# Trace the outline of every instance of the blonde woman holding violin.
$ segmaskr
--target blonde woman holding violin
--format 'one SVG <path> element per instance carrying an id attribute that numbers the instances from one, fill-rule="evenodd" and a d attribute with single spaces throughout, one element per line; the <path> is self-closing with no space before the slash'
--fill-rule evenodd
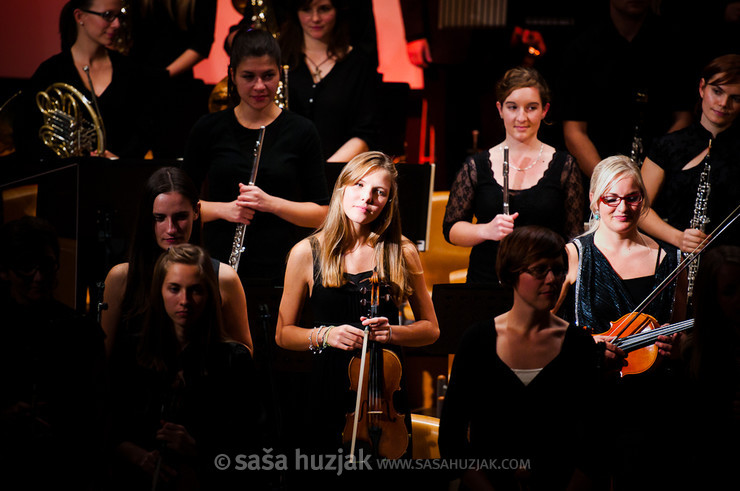
<path id="1" fill-rule="evenodd" d="M 679 251 L 675 247 L 653 239 L 638 231 L 638 223 L 650 208 L 639 168 L 627 156 L 614 156 L 602 160 L 593 171 L 589 195 L 592 217 L 589 231 L 566 245 L 569 261 L 569 268 L 558 305 L 563 316 L 580 326 L 590 328 L 595 335 L 609 330 L 610 323 L 631 312 L 650 294 L 656 286 L 674 271 L 681 259 Z M 676 292 L 676 281 L 672 281 L 643 312 L 654 316 L 661 325 L 684 315 L 680 292 Z M 670 351 L 670 347 L 659 344 L 659 348 Z"/>
<path id="2" fill-rule="evenodd" d="M 430 295 L 426 289 L 418 252 L 412 243 L 401 235 L 395 167 L 389 157 L 379 152 L 367 152 L 354 157 L 343 169 L 334 188 L 327 218 L 319 230 L 293 248 L 288 259 L 284 289 L 277 326 L 276 341 L 283 348 L 300 351 L 313 351 L 316 355 L 315 383 L 310 388 L 315 400 L 309 411 L 306 439 L 317 447 L 335 452 L 342 444 L 342 434 L 347 412 L 354 411 L 354 397 L 349 393 L 348 362 L 363 345 L 363 330 L 369 328 L 369 341 L 376 341 L 402 358 L 400 346 L 422 346 L 432 344 L 439 337 L 439 328 Z M 369 317 L 371 279 L 375 274 L 381 286 L 377 316 Z M 402 377 L 396 410 L 405 416 L 407 429 L 410 434 L 410 413 L 405 400 L 405 381 Z M 399 325 L 399 305 L 407 298 L 413 311 L 415 322 Z M 301 323 L 303 308 L 312 315 L 312 322 Z"/>
<path id="3" fill-rule="evenodd" d="M 619 155 L 606 158 L 595 167 L 591 178 L 589 196 L 592 217 L 590 231 L 567 244 L 568 270 L 555 311 L 562 317 L 581 327 L 590 328 L 592 334 L 603 334 L 611 328 L 611 323 L 632 312 L 667 278 L 672 276 L 681 259 L 680 250 L 639 232 L 638 223 L 648 210 L 649 202 L 639 169 L 629 157 Z M 636 437 L 658 431 L 656 420 L 644 418 L 644 414 L 660 414 L 665 427 L 671 427 L 671 390 L 663 388 L 670 382 L 671 363 L 659 363 L 643 374 L 623 376 L 615 386 L 607 417 L 619 418 L 614 447 L 623 455 L 621 462 L 629 462 L 625 467 L 612 469 L 615 479 L 629 489 L 634 489 L 636 479 L 658 477 L 647 463 L 652 461 L 643 448 L 621 448 Z M 683 318 L 685 309 L 684 288 L 676 286 L 679 281 L 685 282 L 685 271 L 678 280 L 674 279 L 641 311 L 654 317 L 659 325 Z M 656 345 L 662 361 L 672 352 L 673 337 L 659 336 Z M 598 340 L 606 341 L 606 355 L 612 358 L 621 358 L 625 354 L 609 343 L 612 337 L 596 336 Z M 660 449 L 666 438 L 661 438 L 655 445 Z"/>

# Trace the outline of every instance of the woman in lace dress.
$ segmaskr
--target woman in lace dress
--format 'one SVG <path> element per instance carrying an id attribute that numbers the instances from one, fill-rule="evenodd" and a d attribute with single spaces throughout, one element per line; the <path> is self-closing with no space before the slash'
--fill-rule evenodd
<path id="1" fill-rule="evenodd" d="M 583 222 L 584 197 L 581 174 L 574 158 L 565 151 L 559 151 L 538 139 L 538 130 L 549 109 L 550 91 L 542 76 L 532 68 L 519 67 L 509 70 L 497 84 L 497 108 L 505 126 L 506 137 L 503 142 L 468 159 L 459 172 L 452 186 L 443 224 L 444 237 L 452 244 L 473 248 L 470 255 L 467 283 L 497 283 L 495 264 L 499 241 L 512 232 L 515 226 L 540 225 L 554 230 L 567 240 L 582 232 Z M 509 148 L 509 180 L 510 214 L 503 214 L 503 162 L 504 146 Z"/>

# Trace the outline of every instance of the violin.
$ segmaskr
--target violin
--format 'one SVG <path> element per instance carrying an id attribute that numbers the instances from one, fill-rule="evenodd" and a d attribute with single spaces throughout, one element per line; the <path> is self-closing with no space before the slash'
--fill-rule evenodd
<path id="1" fill-rule="evenodd" d="M 642 312 L 679 274 L 696 260 L 702 252 L 740 216 L 740 204 L 691 252 L 687 254 L 670 275 L 665 278 L 632 312 L 611 323 L 610 330 L 599 335 L 616 337 L 611 343 L 627 352 L 634 351 L 627 366 L 622 368 L 622 375 L 643 373 L 652 367 L 657 358 L 658 350 L 654 344 L 659 335 L 670 335 L 691 328 L 693 324 L 693 319 L 660 328 L 656 318 Z"/>
<path id="2" fill-rule="evenodd" d="M 616 337 L 610 342 L 626 353 L 632 353 L 629 358 L 629 364 L 621 369 L 621 375 L 627 375 L 643 373 L 651 368 L 657 359 L 658 349 L 654 344 L 659 336 L 663 335 L 668 336 L 691 328 L 694 324 L 694 318 L 661 327 L 656 319 L 648 314 L 632 312 L 621 317 L 617 321 L 612 322 L 609 330 L 598 335 Z"/>
<path id="3" fill-rule="evenodd" d="M 354 356 L 349 364 L 348 371 L 350 382 L 350 389 L 357 392 L 355 411 L 347 414 L 343 437 L 344 444 L 350 443 L 350 455 L 354 458 L 358 440 L 377 458 L 399 459 L 407 450 L 409 437 L 403 414 L 398 413 L 393 404 L 393 396 L 400 388 L 402 369 L 399 357 L 392 351 L 381 347 L 380 343 L 368 340 L 369 326 L 365 326 L 361 357 Z M 380 285 L 375 271 L 370 280 L 371 288 L 369 318 L 377 317 L 380 298 Z"/>

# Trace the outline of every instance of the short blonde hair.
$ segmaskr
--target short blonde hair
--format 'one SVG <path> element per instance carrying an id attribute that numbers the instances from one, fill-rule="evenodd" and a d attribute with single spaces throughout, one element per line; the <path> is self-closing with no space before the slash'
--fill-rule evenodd
<path id="1" fill-rule="evenodd" d="M 590 200 L 589 207 L 593 216 L 597 215 L 600 198 L 604 196 L 615 183 L 625 178 L 632 178 L 639 188 L 643 198 L 641 213 L 643 215 L 648 213 L 650 205 L 646 190 L 640 170 L 632 159 L 623 155 L 615 155 L 604 159 L 595 166 L 590 182 L 590 187 L 589 192 Z M 588 232 L 594 232 L 598 226 L 598 220 L 591 218 Z"/>

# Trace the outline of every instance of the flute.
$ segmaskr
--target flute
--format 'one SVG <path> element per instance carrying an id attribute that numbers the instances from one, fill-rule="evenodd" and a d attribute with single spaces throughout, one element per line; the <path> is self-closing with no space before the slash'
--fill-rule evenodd
<path id="1" fill-rule="evenodd" d="M 236 227 L 231 253 L 228 260 L 228 264 L 237 272 L 240 260 L 242 254 L 245 250 L 244 242 L 246 231 L 246 225 L 242 223 L 238 223 Z M 255 185 L 261 154 L 261 150 L 265 132 L 265 126 L 261 126 L 259 132 L 258 138 L 254 148 L 253 159 L 253 164 L 248 185 Z"/>
<path id="2" fill-rule="evenodd" d="M 509 173 L 509 151 L 508 146 L 504 146 L 503 149 L 503 215 L 509 215 Z"/>

